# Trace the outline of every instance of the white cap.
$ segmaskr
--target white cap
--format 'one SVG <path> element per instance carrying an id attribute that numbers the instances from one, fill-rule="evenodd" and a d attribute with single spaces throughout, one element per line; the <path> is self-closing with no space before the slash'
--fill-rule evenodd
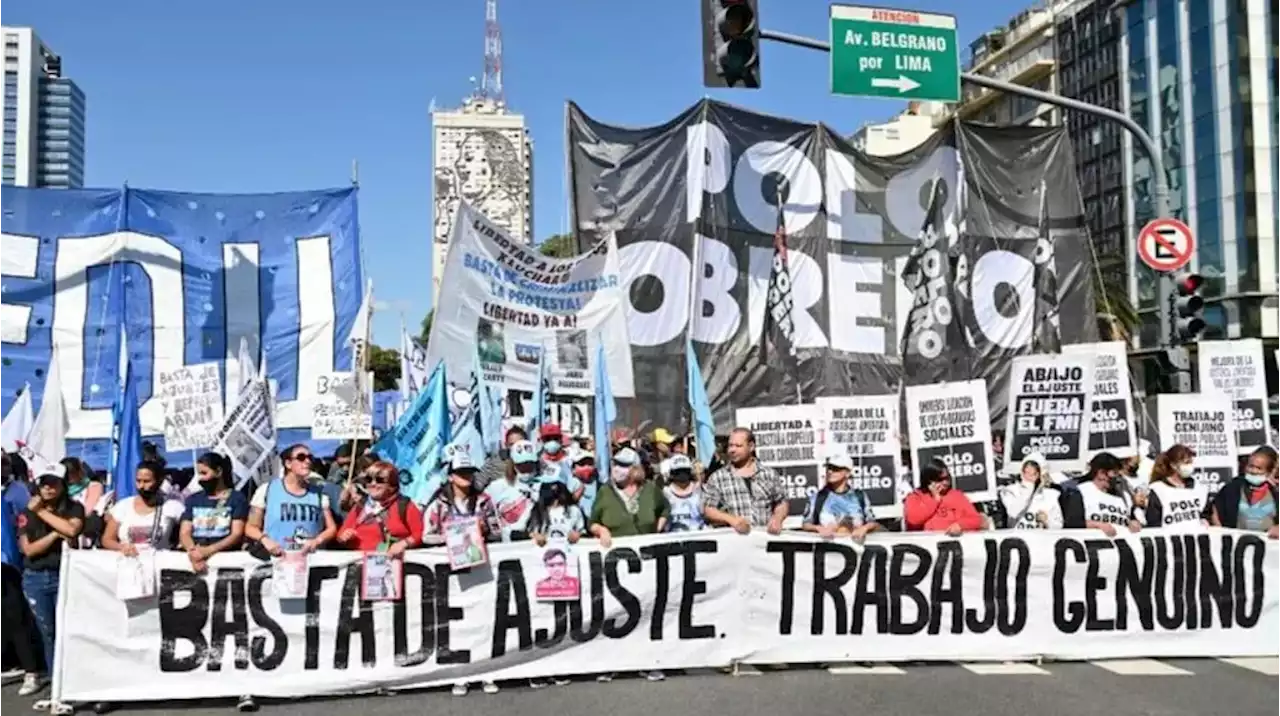
<path id="1" fill-rule="evenodd" d="M 827 456 L 824 462 L 824 466 L 848 470 L 852 470 L 854 465 L 851 457 L 844 451 L 835 451 Z"/>
<path id="2" fill-rule="evenodd" d="M 449 462 L 449 469 L 451 473 L 470 471 L 475 471 L 479 469 L 475 464 L 467 450 L 455 450 Z"/>
<path id="3" fill-rule="evenodd" d="M 612 462 L 617 465 L 630 467 L 638 464 L 640 460 L 639 456 L 633 448 L 625 447 L 613 455 Z"/>
<path id="4" fill-rule="evenodd" d="M 689 471 L 693 471 L 693 463 L 686 455 L 680 454 L 675 454 L 662 462 L 661 469 L 662 474 L 669 475 L 678 470 Z"/>
<path id="5" fill-rule="evenodd" d="M 1026 454 L 1021 463 L 1022 467 L 1029 463 L 1033 463 L 1039 467 L 1042 471 L 1047 471 L 1047 458 L 1041 453 L 1037 451 Z"/>
<path id="6" fill-rule="evenodd" d="M 570 460 L 571 464 L 577 464 L 586 460 L 590 460 L 594 462 L 595 458 L 594 454 L 590 451 L 579 449 L 572 454 Z"/>

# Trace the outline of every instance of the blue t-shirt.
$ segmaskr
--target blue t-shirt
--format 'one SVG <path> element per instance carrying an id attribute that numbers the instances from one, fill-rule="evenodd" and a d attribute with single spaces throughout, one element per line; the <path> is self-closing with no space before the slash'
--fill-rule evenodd
<path id="1" fill-rule="evenodd" d="M 307 484 L 302 495 L 294 494 L 287 489 L 283 479 L 271 480 L 265 488 L 264 523 L 264 533 L 287 550 L 300 549 L 303 543 L 315 537 L 325 529 L 324 492 L 320 485 Z"/>
<path id="2" fill-rule="evenodd" d="M 247 520 L 249 509 L 249 500 L 239 491 L 233 490 L 221 499 L 214 499 L 204 491 L 190 495 L 187 499 L 183 520 L 192 522 L 192 535 L 197 546 L 206 546 L 217 542 L 227 537 L 231 532 L 232 522 L 236 520 Z"/>
<path id="3" fill-rule="evenodd" d="M 26 509 L 32 495 L 27 484 L 20 481 L 15 480 L 4 486 L 3 491 L 3 501 L 12 508 L 14 515 L 19 515 Z"/>
<path id="4" fill-rule="evenodd" d="M 805 513 L 805 522 L 809 524 L 837 526 L 843 522 L 852 528 L 857 527 L 874 520 L 869 504 L 865 507 L 856 490 L 850 487 L 842 493 L 831 490 L 823 490 L 811 496 Z M 815 515 L 816 504 L 820 495 L 826 494 L 822 504 L 820 514 Z"/>
<path id="5" fill-rule="evenodd" d="M 2 563 L 18 569 L 22 569 L 22 556 L 18 545 L 17 514 L 6 495 L 0 506 L 0 551 L 2 551 Z"/>

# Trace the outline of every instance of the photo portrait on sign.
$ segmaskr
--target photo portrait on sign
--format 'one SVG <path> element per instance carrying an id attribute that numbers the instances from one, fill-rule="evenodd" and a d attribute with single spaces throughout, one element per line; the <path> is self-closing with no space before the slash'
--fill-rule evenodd
<path id="1" fill-rule="evenodd" d="M 902 456 L 899 436 L 899 395 L 889 395 L 822 398 L 814 400 L 822 421 L 821 426 L 827 452 L 843 448 L 852 459 L 853 468 L 850 480 L 852 488 L 863 491 L 877 516 L 893 518 L 901 517 L 901 506 L 897 497 L 896 481 L 897 465 Z"/>
<path id="2" fill-rule="evenodd" d="M 579 574 L 579 564 L 577 554 L 569 544 L 562 542 L 550 542 L 543 552 L 539 572 L 535 572 L 535 598 L 540 601 L 577 601 L 580 595 L 581 585 Z"/>
<path id="3" fill-rule="evenodd" d="M 1080 353 L 1018 356 L 1012 359 L 1004 444 L 1004 470 L 1009 474 L 1020 473 L 1023 461 L 1031 454 L 1041 454 L 1049 464 L 1041 467 L 1057 471 L 1083 472 L 1086 467 L 1092 402 L 1094 358 Z"/>
<path id="4" fill-rule="evenodd" d="M 1258 339 L 1238 339 L 1227 341 L 1202 341 L 1198 343 L 1198 365 L 1201 393 L 1220 392 L 1233 400 L 1238 454 L 1247 454 L 1268 442 L 1268 394 L 1264 367 L 1262 342 Z"/>
<path id="5" fill-rule="evenodd" d="M 1126 344 L 1122 341 L 1063 345 L 1062 354 L 1078 354 L 1095 357 L 1093 376 L 1092 413 L 1089 428 L 1088 459 L 1098 452 L 1106 451 L 1123 458 L 1137 454 L 1137 445 L 1132 392 L 1130 384 Z"/>
<path id="6" fill-rule="evenodd" d="M 974 501 L 995 499 L 996 482 L 994 474 L 990 418 L 985 380 L 968 381 L 905 387 L 905 397 L 909 441 L 915 473 L 922 466 L 936 460 L 946 465 L 952 477 L 953 486 L 964 492 Z"/>
<path id="7" fill-rule="evenodd" d="M 803 515 L 810 496 L 819 490 L 820 464 L 823 458 L 823 439 L 821 428 L 820 410 L 812 404 L 804 405 L 786 405 L 738 409 L 736 417 L 738 426 L 749 428 L 755 436 L 757 461 L 775 470 L 783 480 L 791 517 Z"/>
<path id="8" fill-rule="evenodd" d="M 1167 450 L 1174 445 L 1183 444 L 1196 452 L 1193 478 L 1198 484 L 1206 486 L 1212 495 L 1236 476 L 1238 465 L 1234 412 L 1231 398 L 1221 393 L 1198 393 L 1194 394 L 1162 394 L 1157 397 L 1157 419 L 1161 450 Z"/>

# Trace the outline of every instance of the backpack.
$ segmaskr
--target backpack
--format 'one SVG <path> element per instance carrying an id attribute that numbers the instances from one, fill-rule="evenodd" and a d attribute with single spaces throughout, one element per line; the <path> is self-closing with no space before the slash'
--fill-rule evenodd
<path id="1" fill-rule="evenodd" d="M 816 525 L 826 500 L 831 491 L 829 487 L 824 487 L 816 494 L 812 514 L 806 517 L 806 523 Z M 849 488 L 853 490 L 855 499 L 864 515 L 871 513 L 868 500 L 863 491 L 852 488 Z"/>

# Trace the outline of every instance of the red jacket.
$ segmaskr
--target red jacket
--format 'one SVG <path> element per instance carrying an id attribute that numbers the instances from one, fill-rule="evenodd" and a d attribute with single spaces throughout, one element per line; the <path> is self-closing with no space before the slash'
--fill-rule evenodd
<path id="1" fill-rule="evenodd" d="M 398 502 L 393 502 L 381 512 L 367 514 L 363 504 L 356 507 L 348 513 L 339 531 L 339 536 L 347 529 L 355 530 L 355 539 L 342 544 L 348 548 L 363 551 L 376 551 L 387 535 L 393 541 L 398 541 L 411 536 L 415 539 L 417 547 L 421 545 L 423 536 L 423 515 L 416 503 L 408 502 L 405 509 L 405 521 L 401 520 Z"/>
<path id="2" fill-rule="evenodd" d="M 953 524 L 957 524 L 965 531 L 978 531 L 984 527 L 984 520 L 963 491 L 951 489 L 940 499 L 935 499 L 929 491 L 915 490 L 906 497 L 904 504 L 904 522 L 908 531 L 943 532 Z"/>

